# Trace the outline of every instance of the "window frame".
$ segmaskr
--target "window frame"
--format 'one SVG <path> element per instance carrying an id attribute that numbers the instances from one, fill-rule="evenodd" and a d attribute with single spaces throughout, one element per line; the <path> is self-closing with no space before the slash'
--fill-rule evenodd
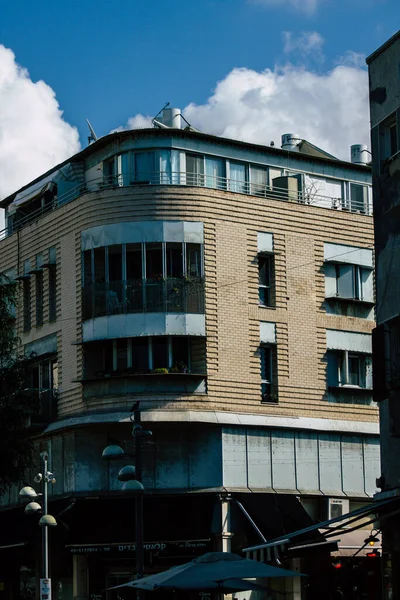
<path id="1" fill-rule="evenodd" d="M 363 390 L 372 393 L 372 375 L 368 376 L 368 368 L 372 369 L 372 355 L 368 353 L 360 352 L 349 350 L 341 350 L 327 349 L 327 359 L 328 367 L 327 380 L 328 388 L 337 389 Z M 358 383 L 356 384 L 351 381 L 350 364 L 350 360 L 358 360 Z M 330 370 L 335 370 L 335 384 L 329 381 L 330 376 L 329 373 Z M 367 385 L 369 380 L 371 385 Z"/>
<path id="2" fill-rule="evenodd" d="M 258 298 L 259 306 L 269 308 L 273 308 L 275 305 L 275 296 L 274 292 L 275 282 L 275 277 L 274 254 L 266 252 L 260 252 L 257 254 L 258 270 Z M 262 268 L 268 265 L 268 275 L 269 283 L 262 282 L 261 279 Z M 262 297 L 261 290 L 266 291 L 268 297 L 267 302 L 262 301 Z"/>
<path id="3" fill-rule="evenodd" d="M 261 404 L 278 404 L 278 392 L 276 367 L 277 359 L 277 349 L 276 344 L 268 343 L 261 343 L 259 348 L 260 362 L 261 390 Z"/>

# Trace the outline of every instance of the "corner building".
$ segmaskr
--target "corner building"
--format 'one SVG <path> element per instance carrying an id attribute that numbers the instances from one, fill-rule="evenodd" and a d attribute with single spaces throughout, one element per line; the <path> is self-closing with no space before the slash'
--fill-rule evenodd
<path id="1" fill-rule="evenodd" d="M 40 396 L 40 414 L 31 417 L 37 451 L 47 449 L 57 481 L 50 491 L 50 512 L 60 519 L 58 527 L 50 532 L 52 585 L 59 598 L 88 598 L 129 579 L 135 571 L 134 498 L 123 494 L 116 476 L 121 465 L 100 460 L 103 448 L 114 440 L 132 448 L 130 413 L 133 402 L 140 401 L 143 422 L 154 434 L 143 447 L 145 570 L 149 574 L 213 549 L 238 551 L 261 540 L 251 519 L 267 540 L 363 505 L 372 497 L 379 472 L 378 412 L 372 401 L 371 332 L 373 325 L 373 229 L 371 205 L 371 173 L 361 146 L 353 147 L 354 162 L 341 161 L 291 134 L 283 137 L 283 149 L 229 140 L 175 127 L 119 132 L 102 138 L 1 202 L 7 225 L 0 243 L 0 270 L 21 283 L 16 327 L 25 352 L 32 353 L 32 386 Z M 2 498 L 2 554 L 12 582 L 5 583 L 5 599 L 14 585 L 32 585 L 35 571 L 34 541 L 40 549 L 38 522 L 23 518 L 16 488 Z M 313 598 L 298 578 L 274 586 L 294 598 Z M 303 558 L 290 559 L 287 566 L 306 569 Z M 34 470 L 26 478 L 33 485 Z"/>

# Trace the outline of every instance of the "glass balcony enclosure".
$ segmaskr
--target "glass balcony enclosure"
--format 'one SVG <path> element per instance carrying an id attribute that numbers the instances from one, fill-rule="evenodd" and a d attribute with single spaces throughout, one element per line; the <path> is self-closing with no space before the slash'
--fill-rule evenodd
<path id="1" fill-rule="evenodd" d="M 199 314 L 204 313 L 204 293 L 202 244 L 179 242 L 143 242 L 112 245 L 83 251 L 83 320 L 108 315 L 127 313 L 152 312 L 190 313 Z"/>

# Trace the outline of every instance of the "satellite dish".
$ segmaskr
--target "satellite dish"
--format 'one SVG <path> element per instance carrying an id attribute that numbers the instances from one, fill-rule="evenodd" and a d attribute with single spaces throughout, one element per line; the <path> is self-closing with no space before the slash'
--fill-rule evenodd
<path id="1" fill-rule="evenodd" d="M 88 119 L 86 119 L 88 127 L 89 127 L 90 134 L 88 137 L 88 143 L 94 142 L 98 140 L 98 138 L 91 124 Z"/>

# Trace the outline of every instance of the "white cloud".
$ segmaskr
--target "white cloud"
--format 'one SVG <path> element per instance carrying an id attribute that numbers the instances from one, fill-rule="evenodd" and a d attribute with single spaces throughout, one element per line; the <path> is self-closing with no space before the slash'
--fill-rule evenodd
<path id="1" fill-rule="evenodd" d="M 290 8 L 303 13 L 307 15 L 311 15 L 315 13 L 320 5 L 324 0 L 250 0 L 251 3 L 273 8 Z"/>
<path id="2" fill-rule="evenodd" d="M 78 131 L 64 120 L 53 90 L 43 81 L 33 82 L 30 78 L 28 71 L 17 64 L 12 51 L 0 44 L 0 199 L 6 196 L 60 162 L 80 150 Z"/>
<path id="3" fill-rule="evenodd" d="M 259 72 L 245 68 L 236 68 L 217 84 L 214 94 L 202 105 L 190 104 L 184 111 L 185 118 L 195 127 L 205 132 L 231 138 L 268 145 L 272 139 L 279 147 L 282 133 L 292 132 L 335 155 L 345 160 L 349 159 L 349 148 L 351 144 L 362 143 L 369 145 L 368 78 L 365 70 L 345 65 L 339 65 L 329 72 L 318 74 L 303 68 L 290 65 L 282 68 L 269 69 Z"/>
<path id="4" fill-rule="evenodd" d="M 294 32 L 284 31 L 282 34 L 284 45 L 284 50 L 285 54 L 294 54 L 299 55 L 302 57 L 309 55 L 320 63 L 323 59 L 322 50 L 325 40 L 317 31 L 303 31 L 297 36 L 292 33 Z"/>

